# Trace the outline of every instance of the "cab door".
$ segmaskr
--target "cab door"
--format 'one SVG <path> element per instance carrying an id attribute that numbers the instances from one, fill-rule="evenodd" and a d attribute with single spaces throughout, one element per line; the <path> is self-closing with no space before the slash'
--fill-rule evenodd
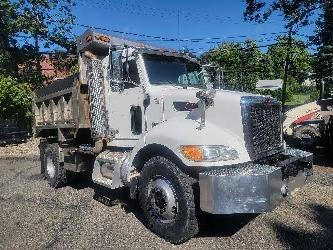
<path id="1" fill-rule="evenodd" d="M 109 116 L 109 121 L 108 119 L 109 128 L 114 137 L 113 140 L 113 145 L 125 147 L 130 147 L 134 146 L 136 142 L 143 134 L 143 100 L 144 92 L 140 82 L 136 61 L 134 60 L 130 60 L 123 63 L 122 78 L 123 80 L 119 82 L 110 81 L 110 89 L 108 97 L 109 109 L 108 108 Z"/>

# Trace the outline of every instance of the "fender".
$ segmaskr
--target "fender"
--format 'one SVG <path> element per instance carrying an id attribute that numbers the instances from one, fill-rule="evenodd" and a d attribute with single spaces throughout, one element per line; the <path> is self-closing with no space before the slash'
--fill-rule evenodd
<path id="1" fill-rule="evenodd" d="M 129 164 L 138 168 L 147 160 L 153 156 L 163 154 L 168 157 L 172 157 L 180 166 L 204 167 L 230 165 L 239 163 L 248 162 L 250 159 L 245 147 L 243 140 L 235 135 L 231 132 L 217 126 L 207 121 L 205 128 L 200 130 L 196 129 L 200 126 L 200 122 L 192 119 L 186 119 L 180 116 L 177 116 L 159 124 L 140 138 L 136 145 L 135 145 L 129 158 Z M 239 159 L 227 161 L 207 162 L 198 162 L 190 161 L 182 156 L 179 151 L 180 145 L 223 145 L 235 148 L 239 154 Z M 147 153 L 147 157 L 143 156 Z"/>

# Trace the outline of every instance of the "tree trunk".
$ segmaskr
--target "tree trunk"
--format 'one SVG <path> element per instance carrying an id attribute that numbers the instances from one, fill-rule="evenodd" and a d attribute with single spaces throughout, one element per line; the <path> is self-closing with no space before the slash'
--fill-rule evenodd
<path id="1" fill-rule="evenodd" d="M 292 44 L 292 26 L 290 26 L 288 34 L 288 39 L 286 55 L 284 71 L 284 78 L 282 88 L 282 110 L 284 114 L 285 108 L 285 104 L 287 97 L 287 92 L 286 94 L 287 87 L 288 75 L 289 71 L 290 55 L 291 48 Z"/>

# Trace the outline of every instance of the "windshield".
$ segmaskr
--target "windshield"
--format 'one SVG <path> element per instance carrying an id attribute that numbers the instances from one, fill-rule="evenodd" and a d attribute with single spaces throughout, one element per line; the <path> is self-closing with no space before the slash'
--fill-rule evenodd
<path id="1" fill-rule="evenodd" d="M 151 84 L 158 85 L 166 84 L 171 85 L 178 85 L 186 87 L 188 86 L 199 87 L 204 87 L 204 82 L 202 77 L 200 73 L 200 65 L 182 58 L 170 57 L 166 56 L 154 55 L 148 55 L 147 53 L 144 57 L 145 64 L 148 76 Z"/>

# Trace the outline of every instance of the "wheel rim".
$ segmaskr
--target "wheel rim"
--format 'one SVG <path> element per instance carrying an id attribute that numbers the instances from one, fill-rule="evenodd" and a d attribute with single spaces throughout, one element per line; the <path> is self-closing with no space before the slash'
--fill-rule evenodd
<path id="1" fill-rule="evenodd" d="M 47 156 L 47 161 L 46 163 L 48 176 L 49 175 L 52 179 L 55 175 L 55 166 L 51 157 L 52 156 Z"/>
<path id="2" fill-rule="evenodd" d="M 314 139 L 313 140 L 313 135 L 309 132 L 305 132 L 301 134 L 302 141 L 304 145 L 308 145 L 312 144 Z"/>
<path id="3" fill-rule="evenodd" d="M 148 188 L 148 198 L 147 205 L 148 211 L 151 217 L 164 223 L 167 223 L 175 220 L 178 213 L 178 206 L 177 197 L 174 189 L 171 183 L 163 177 L 158 177 L 150 181 Z"/>

